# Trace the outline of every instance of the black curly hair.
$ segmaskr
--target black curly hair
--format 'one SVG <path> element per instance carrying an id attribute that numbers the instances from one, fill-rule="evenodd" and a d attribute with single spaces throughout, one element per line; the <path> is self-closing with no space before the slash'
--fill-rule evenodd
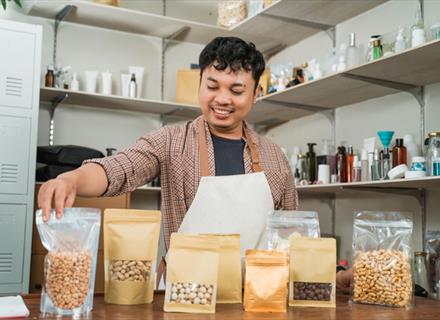
<path id="1" fill-rule="evenodd" d="M 260 51 L 258 51 L 253 43 L 247 43 L 242 39 L 235 37 L 217 37 L 208 43 L 199 56 L 200 76 L 201 79 L 204 69 L 212 65 L 219 71 L 223 71 L 229 67 L 234 72 L 235 72 L 241 69 L 248 71 L 252 71 L 252 75 L 255 82 L 254 92 L 258 86 L 259 80 L 265 68 L 265 63 L 264 58 Z"/>

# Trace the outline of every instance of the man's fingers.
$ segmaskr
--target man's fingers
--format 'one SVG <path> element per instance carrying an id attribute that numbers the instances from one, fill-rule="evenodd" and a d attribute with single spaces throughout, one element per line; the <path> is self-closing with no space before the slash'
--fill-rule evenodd
<path id="1" fill-rule="evenodd" d="M 59 219 L 62 217 L 64 206 L 66 199 L 66 193 L 64 188 L 59 188 L 55 190 L 54 200 L 55 204 L 56 217 Z"/>
<path id="2" fill-rule="evenodd" d="M 52 184 L 48 183 L 49 184 L 44 184 L 41 188 L 38 195 L 38 207 L 42 209 L 43 222 L 47 222 L 49 220 L 50 216 L 51 207 L 54 190 Z"/>

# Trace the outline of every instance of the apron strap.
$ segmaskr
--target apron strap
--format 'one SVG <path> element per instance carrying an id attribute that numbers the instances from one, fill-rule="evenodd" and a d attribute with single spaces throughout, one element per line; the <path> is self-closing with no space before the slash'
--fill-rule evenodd
<path id="1" fill-rule="evenodd" d="M 199 124 L 199 156 L 200 160 L 201 176 L 209 176 L 208 154 L 207 149 L 207 144 L 204 120 L 202 119 Z M 262 168 L 261 168 L 259 156 L 254 143 L 252 139 L 248 128 L 243 124 L 243 129 L 245 138 L 250 149 L 252 165 L 252 169 L 254 173 L 257 172 L 262 172 Z"/>

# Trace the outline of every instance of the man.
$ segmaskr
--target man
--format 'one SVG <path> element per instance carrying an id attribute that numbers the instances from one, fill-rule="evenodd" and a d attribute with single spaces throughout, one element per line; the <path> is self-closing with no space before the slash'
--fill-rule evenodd
<path id="1" fill-rule="evenodd" d="M 273 209 L 296 210 L 298 201 L 289 164 L 279 147 L 264 137 L 258 135 L 246 125 L 245 119 L 255 102 L 259 92 L 258 85 L 259 79 L 265 68 L 263 56 L 253 44 L 234 37 L 219 37 L 210 42 L 203 50 L 199 58 L 200 71 L 199 102 L 203 115 L 180 126 L 167 126 L 142 137 L 131 147 L 114 156 L 86 161 L 83 166 L 47 182 L 41 187 L 38 197 L 38 205 L 43 211 L 44 219 L 48 220 L 52 201 L 55 207 L 57 218 L 61 217 L 63 208 L 72 206 L 76 195 L 85 196 L 112 196 L 131 191 L 160 175 L 162 186 L 161 212 L 163 217 L 165 244 L 168 249 L 171 232 L 239 232 L 242 236 L 245 247 L 255 246 L 268 211 Z"/>

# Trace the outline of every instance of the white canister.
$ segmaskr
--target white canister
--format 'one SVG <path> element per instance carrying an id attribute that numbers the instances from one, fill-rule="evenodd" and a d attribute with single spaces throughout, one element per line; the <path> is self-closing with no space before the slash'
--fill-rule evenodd
<path id="1" fill-rule="evenodd" d="M 112 75 L 108 70 L 107 72 L 103 72 L 101 75 L 101 93 L 105 95 L 111 95 L 112 93 Z"/>
<path id="2" fill-rule="evenodd" d="M 98 73 L 97 71 L 85 71 L 85 91 L 91 93 L 96 93 L 96 89 Z"/>
<path id="3" fill-rule="evenodd" d="M 320 164 L 318 167 L 318 183 L 327 184 L 331 183 L 330 182 L 330 166 L 327 164 Z"/>

